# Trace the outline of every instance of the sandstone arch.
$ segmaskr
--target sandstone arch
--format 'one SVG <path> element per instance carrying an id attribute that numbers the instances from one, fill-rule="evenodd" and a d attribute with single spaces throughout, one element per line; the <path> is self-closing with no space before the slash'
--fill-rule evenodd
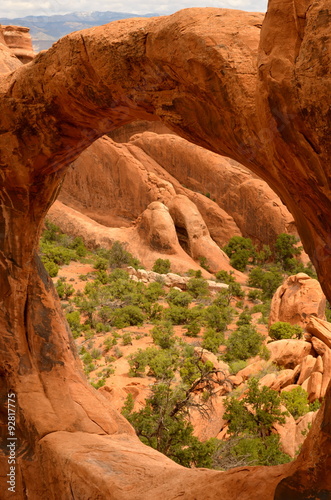
<path id="1" fill-rule="evenodd" d="M 88 387 L 78 368 L 71 342 L 50 282 L 35 256 L 37 239 L 44 216 L 56 195 L 67 165 L 89 144 L 105 133 L 135 119 L 161 119 L 187 139 L 243 163 L 264 178 L 282 198 L 294 216 L 305 248 L 316 267 L 326 295 L 331 299 L 331 285 L 328 279 L 331 257 L 330 228 L 330 78 L 330 12 L 327 0 L 270 0 L 268 13 L 263 25 L 258 57 L 258 43 L 263 15 L 214 9 L 189 9 L 166 18 L 128 20 L 70 35 L 30 63 L 2 76 L 0 82 L 0 161 L 1 171 L 0 258 L 1 402 L 6 401 L 8 390 L 17 393 L 17 435 L 20 445 L 18 449 L 17 490 L 21 498 L 131 499 L 138 498 L 198 498 L 253 499 L 327 498 L 331 491 L 330 478 L 330 392 L 298 459 L 288 466 L 246 468 L 226 473 L 185 469 L 140 444 L 130 427 L 107 403 L 100 394 Z M 0 480 L 4 485 L 8 470 L 4 455 L 7 446 L 2 438 Z M 4 52 L 4 67 L 13 69 L 13 60 Z M 1 422 L 6 423 L 5 405 L 1 403 Z M 2 437 L 6 437 L 7 428 L 2 424 Z"/>

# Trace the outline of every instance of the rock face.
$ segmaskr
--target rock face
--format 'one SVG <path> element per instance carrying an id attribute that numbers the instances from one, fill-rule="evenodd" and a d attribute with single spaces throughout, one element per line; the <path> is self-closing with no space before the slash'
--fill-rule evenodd
<path id="1" fill-rule="evenodd" d="M 196 193 L 182 186 L 180 182 L 166 172 L 158 163 L 137 147 L 129 147 L 125 144 L 117 144 L 105 136 L 94 143 L 85 151 L 78 158 L 67 172 L 59 197 L 62 202 L 76 210 L 80 211 L 98 222 L 110 227 L 123 227 L 132 225 L 151 202 L 160 201 L 167 206 L 174 196 L 178 194 L 185 196 L 195 204 L 205 222 L 212 237 L 220 247 L 229 241 L 229 237 L 242 234 L 233 219 L 213 201 L 200 193 Z M 169 137 L 168 134 L 161 137 Z"/>
<path id="2" fill-rule="evenodd" d="M 128 225 L 151 201 L 161 201 L 167 205 L 174 193 L 185 195 L 196 204 L 206 223 L 213 239 L 221 246 L 228 242 L 229 237 L 242 234 L 261 244 L 273 244 L 280 233 L 296 231 L 293 218 L 281 201 L 266 183 L 235 162 L 199 147 L 159 127 L 159 133 L 147 132 L 131 136 L 129 143 L 115 144 L 107 137 L 103 137 L 90 146 L 73 164 L 66 176 L 59 198 L 62 202 L 107 225 Z M 128 140 L 131 133 L 135 130 L 133 126 L 121 127 L 122 133 L 117 139 Z"/>
<path id="3" fill-rule="evenodd" d="M 293 218 L 279 198 L 265 182 L 254 177 L 251 172 L 232 160 L 222 157 L 188 142 L 177 136 L 161 135 L 146 132 L 130 138 L 129 149 L 131 144 L 140 148 L 163 167 L 170 174 L 191 190 L 209 194 L 225 212 L 232 217 L 244 236 L 252 238 L 256 243 L 273 244 L 280 233 L 295 231 Z"/>
<path id="4" fill-rule="evenodd" d="M 112 498 L 129 500 L 136 498 L 186 498 L 235 500 L 240 495 L 241 500 L 283 500 L 289 498 L 327 498 L 331 490 L 331 476 L 325 472 L 331 468 L 331 437 L 330 390 L 297 459 L 292 463 L 270 468 L 264 467 L 241 468 L 228 472 L 184 469 L 139 442 L 128 423 L 112 408 L 107 399 L 88 386 L 76 360 L 73 344 L 50 281 L 35 254 L 38 238 L 46 213 L 56 196 L 66 168 L 94 140 L 116 128 L 137 119 L 152 119 L 156 115 L 185 138 L 216 153 L 228 156 L 250 168 L 278 193 L 293 215 L 305 249 L 316 268 L 325 294 L 331 300 L 330 187 L 330 107 L 331 85 L 329 0 L 270 0 L 258 50 L 263 15 L 209 8 L 186 10 L 165 18 L 127 20 L 69 35 L 12 74 L 4 74 L 0 81 L 0 154 L 1 162 L 0 219 L 0 258 L 1 400 L 6 401 L 9 393 L 14 392 L 17 398 L 17 495 L 31 499 L 50 498 Z M 4 485 L 9 471 L 1 449 L 0 478 Z M 6 423 L 6 406 L 1 404 L 1 420 Z M 4 500 L 12 497 L 11 492 L 4 491 Z M 7 428 L 2 429 L 5 441 Z"/>
<path id="5" fill-rule="evenodd" d="M 270 325 L 279 321 L 306 326 L 312 316 L 316 316 L 317 318 L 324 319 L 325 315 L 326 299 L 324 294 L 318 281 L 309 277 L 304 273 L 300 273 L 296 275 L 288 277 L 282 285 L 276 291 L 272 299 L 269 320 Z"/>
<path id="6" fill-rule="evenodd" d="M 16 57 L 24 64 L 29 62 L 35 57 L 35 53 L 32 46 L 32 41 L 31 36 L 29 33 L 30 29 L 26 27 L 5 25 L 2 26 L 4 38 L 6 44 L 11 50 Z"/>
<path id="7" fill-rule="evenodd" d="M 0 74 L 1 74 L 13 71 L 17 68 L 22 64 L 8 47 L 4 37 L 3 27 L 0 25 Z"/>

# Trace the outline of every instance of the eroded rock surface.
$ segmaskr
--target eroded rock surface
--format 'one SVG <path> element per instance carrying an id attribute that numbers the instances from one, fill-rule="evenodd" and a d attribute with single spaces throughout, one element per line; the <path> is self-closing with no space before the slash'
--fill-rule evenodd
<path id="1" fill-rule="evenodd" d="M 226 155 L 251 169 L 271 186 L 286 204 L 293 215 L 303 244 L 317 270 L 325 294 L 331 299 L 329 271 L 331 265 L 330 236 L 330 107 L 331 85 L 329 0 L 270 0 L 267 15 L 262 27 L 259 55 L 257 50 L 263 15 L 217 9 L 191 9 L 164 18 L 127 20 L 69 35 L 12 74 L 5 73 L 0 80 L 1 235 L 0 244 L 1 341 L 1 401 L 6 400 L 9 390 L 17 394 L 17 434 L 19 441 L 17 452 L 17 491 L 21 497 L 28 495 L 30 499 L 84 497 L 93 500 L 111 496 L 127 500 L 137 498 L 184 498 L 237 500 L 239 490 L 241 500 L 283 500 L 287 498 L 327 498 L 331 490 L 331 457 L 330 390 L 297 459 L 293 463 L 274 467 L 239 468 L 226 473 L 182 468 L 139 442 L 129 425 L 112 408 L 107 400 L 88 386 L 75 357 L 72 341 L 50 282 L 35 256 L 38 238 L 46 213 L 56 196 L 66 168 L 94 140 L 116 128 L 137 119 L 152 119 L 156 115 L 184 137 L 219 154 Z M 3 482 L 7 473 L 6 460 L 0 460 L 0 477 Z M 5 405 L 1 405 L 1 420 L 6 421 Z"/>
<path id="2" fill-rule="evenodd" d="M 325 319 L 325 315 L 326 299 L 324 294 L 318 281 L 309 277 L 304 272 L 288 277 L 275 293 L 272 299 L 269 320 L 270 325 L 278 321 L 301 325 L 299 326 L 305 327 L 310 320 L 314 315 L 316 318 Z"/>

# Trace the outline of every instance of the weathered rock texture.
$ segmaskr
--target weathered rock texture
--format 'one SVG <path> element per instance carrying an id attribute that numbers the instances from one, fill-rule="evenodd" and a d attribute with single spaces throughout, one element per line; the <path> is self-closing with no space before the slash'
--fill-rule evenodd
<path id="1" fill-rule="evenodd" d="M 117 144 L 105 136 L 94 143 L 77 158 L 67 173 L 59 197 L 62 202 L 92 218 L 98 222 L 110 227 L 123 227 L 131 225 L 152 202 L 160 201 L 167 206 L 176 194 L 184 195 L 195 204 L 206 224 L 211 236 L 218 245 L 223 246 L 231 236 L 242 234 L 232 217 L 216 203 L 204 195 L 192 191 L 182 186 L 179 181 L 169 174 L 153 159 L 138 147 L 124 144 Z M 161 137 L 172 137 L 168 134 Z M 167 140 L 163 146 L 167 147 Z"/>
<path id="2" fill-rule="evenodd" d="M 145 132 L 140 134 L 133 135 L 128 143 L 114 144 L 108 137 L 104 137 L 95 142 L 74 161 L 64 181 L 59 198 L 64 203 L 107 225 L 128 225 L 152 201 L 161 201 L 167 205 L 175 193 L 185 195 L 196 204 L 206 223 L 213 239 L 222 247 L 233 236 L 242 234 L 253 239 L 255 243 L 273 245 L 279 233 L 295 231 L 293 218 L 281 201 L 266 183 L 235 162 L 197 146 L 175 135 Z M 123 139 L 127 139 L 134 128 L 129 126 L 121 128 Z M 138 122 L 137 128 L 142 127 L 144 122 Z"/>
<path id="3" fill-rule="evenodd" d="M 5 43 L 6 43 L 16 57 L 24 64 L 30 62 L 36 55 L 33 49 L 32 45 L 32 41 L 30 33 L 29 34 L 30 29 L 26 27 L 5 25 L 2 26 Z"/>
<path id="4" fill-rule="evenodd" d="M 293 463 L 274 467 L 240 468 L 227 473 L 185 469 L 140 444 L 129 425 L 113 410 L 107 400 L 89 386 L 79 369 L 69 333 L 49 279 L 35 256 L 38 238 L 46 212 L 56 196 L 67 165 L 98 137 L 135 119 L 152 119 L 156 115 L 186 138 L 217 153 L 229 156 L 256 172 L 279 194 L 293 215 L 304 246 L 317 270 L 325 294 L 331 299 L 330 267 L 331 263 L 330 120 L 331 73 L 329 0 L 270 0 L 268 13 L 262 28 L 259 55 L 257 49 L 263 15 L 214 9 L 185 10 L 166 18 L 127 20 L 69 35 L 30 63 L 2 76 L 0 83 L 0 147 L 1 169 L 0 256 L 1 402 L 12 390 L 17 396 L 17 495 L 31 499 L 104 498 L 171 498 L 224 499 L 259 500 L 301 498 L 326 498 L 330 495 L 331 395 L 330 390 L 297 459 Z M 0 479 L 4 485 L 8 472 L 2 440 Z M 1 404 L 1 422 L 7 422 L 6 406 Z M 3 438 L 7 438 L 6 427 L 2 425 Z M 12 494 L 4 491 L 4 500 Z"/>
<path id="5" fill-rule="evenodd" d="M 298 273 L 298 274 L 288 277 L 280 287 L 276 291 L 272 299 L 269 320 L 270 325 L 279 321 L 298 325 L 305 327 L 310 320 L 310 318 L 314 316 L 323 320 L 325 316 L 326 299 L 324 294 L 318 281 L 310 277 L 304 273 Z"/>

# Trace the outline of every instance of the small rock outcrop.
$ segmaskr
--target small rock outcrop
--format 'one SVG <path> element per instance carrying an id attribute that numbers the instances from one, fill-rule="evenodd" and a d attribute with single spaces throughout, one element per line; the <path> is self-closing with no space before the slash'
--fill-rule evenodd
<path id="1" fill-rule="evenodd" d="M 6 25 L 2 25 L 4 40 L 6 44 L 11 50 L 14 55 L 24 64 L 25 64 L 33 60 L 36 55 L 33 49 L 32 45 L 32 41 L 30 33 L 30 29 L 26 27 Z"/>
<path id="2" fill-rule="evenodd" d="M 275 293 L 272 299 L 269 320 L 270 325 L 279 321 L 295 324 L 305 327 L 310 320 L 311 316 L 315 316 L 321 319 L 325 318 L 326 299 L 324 294 L 318 281 L 311 278 L 305 273 L 300 273 L 296 275 L 288 277 Z"/>

